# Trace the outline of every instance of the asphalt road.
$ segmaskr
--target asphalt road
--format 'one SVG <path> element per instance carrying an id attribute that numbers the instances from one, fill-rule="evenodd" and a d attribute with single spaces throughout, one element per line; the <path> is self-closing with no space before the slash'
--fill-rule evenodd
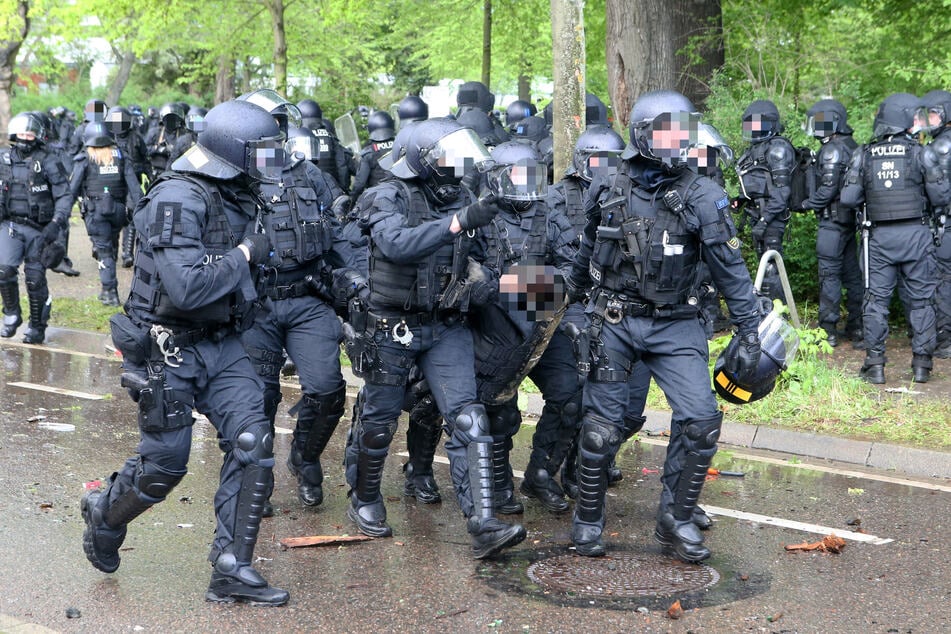
<path id="1" fill-rule="evenodd" d="M 746 473 L 744 478 L 719 477 L 707 483 L 701 502 L 719 514 L 706 542 L 715 553 L 708 566 L 685 566 L 665 558 L 651 537 L 664 443 L 651 438 L 624 446 L 618 460 L 627 477 L 608 495 L 608 557 L 596 561 L 576 556 L 570 548 L 568 515 L 554 516 L 525 499 L 528 540 L 495 562 L 472 562 L 463 519 L 451 495 L 447 465 L 437 464 L 437 477 L 447 501 L 430 507 L 401 496 L 403 435 L 399 432 L 385 472 L 384 493 L 395 537 L 351 545 L 283 550 L 278 541 L 291 536 L 355 534 L 345 516 L 346 490 L 340 465 L 347 425 L 338 428 L 325 461 L 327 500 L 317 510 L 304 510 L 297 504 L 293 481 L 283 466 L 291 437 L 278 433 L 275 503 L 279 512 L 262 526 L 257 565 L 273 584 L 291 591 L 289 606 L 271 609 L 207 604 L 202 597 L 211 572 L 206 557 L 214 526 L 212 503 L 220 460 L 214 430 L 207 421 L 196 421 L 189 474 L 167 500 L 131 524 L 119 571 L 108 576 L 92 568 L 82 554 L 79 502 L 86 482 L 105 478 L 136 450 L 135 408 L 116 383 L 120 367 L 103 348 L 104 338 L 52 331 L 48 346 L 34 347 L 1 341 L 0 428 L 0 632 L 235 631 L 330 632 L 951 632 L 951 539 L 948 535 L 951 480 L 930 478 L 911 479 L 886 471 L 752 450 L 722 449 L 716 466 Z M 817 541 L 830 532 L 850 538 L 841 554 L 784 551 L 786 545 Z M 527 424 L 516 438 L 513 465 L 525 466 L 532 427 Z M 286 412 L 299 396 L 288 385 L 276 424 L 285 431 L 293 425 Z M 685 611 L 679 619 L 668 618 L 666 609 L 678 599 Z"/>

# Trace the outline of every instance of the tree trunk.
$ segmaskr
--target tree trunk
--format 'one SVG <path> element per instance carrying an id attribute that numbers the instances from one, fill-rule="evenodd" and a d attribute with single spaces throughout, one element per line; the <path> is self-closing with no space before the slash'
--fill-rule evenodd
<path id="1" fill-rule="evenodd" d="M 21 0 L 17 2 L 15 15 L 4 16 L 3 22 L 6 27 L 5 33 L 10 39 L 0 40 L 0 128 L 4 133 L 0 135 L 0 144 L 4 145 L 8 144 L 6 132 L 12 113 L 12 93 L 15 82 L 16 61 L 19 50 L 30 29 L 29 4 L 28 0 Z"/>
<path id="2" fill-rule="evenodd" d="M 235 66 L 234 59 L 228 55 L 223 55 L 218 58 L 215 87 L 215 105 L 235 98 Z"/>
<path id="3" fill-rule="evenodd" d="M 127 84 L 137 58 L 135 53 L 131 51 L 122 52 L 113 46 L 113 52 L 119 62 L 119 67 L 115 77 L 113 79 L 109 88 L 106 99 L 106 103 L 112 105 L 118 105 L 121 101 L 121 96 Z"/>
<path id="4" fill-rule="evenodd" d="M 531 78 L 521 73 L 518 77 L 518 86 L 517 91 L 518 95 L 518 99 L 531 103 Z"/>
<path id="5" fill-rule="evenodd" d="M 607 40 L 606 44 L 609 86 L 616 117 L 626 128 L 632 104 L 641 93 L 661 89 L 673 89 L 681 91 L 699 107 L 709 93 L 709 81 L 714 70 L 723 64 L 723 55 L 721 9 L 719 0 L 606 0 Z M 697 49 L 703 63 L 692 65 L 683 50 L 695 35 L 703 40 Z"/>
<path id="6" fill-rule="evenodd" d="M 274 89 L 282 95 L 286 95 L 287 91 L 287 46 L 284 17 L 284 0 L 265 0 L 271 16 L 273 40 Z"/>
<path id="7" fill-rule="evenodd" d="M 553 122 L 552 127 L 554 150 L 554 180 L 558 181 L 570 163 L 575 144 L 585 125 L 586 68 L 584 22 L 584 0 L 551 0 L 552 33 L 554 70 L 554 97 L 552 109 Z"/>
<path id="8" fill-rule="evenodd" d="M 483 0 L 483 48 L 482 63 L 481 82 L 487 86 L 490 86 L 491 67 L 492 33 L 492 0 Z"/>

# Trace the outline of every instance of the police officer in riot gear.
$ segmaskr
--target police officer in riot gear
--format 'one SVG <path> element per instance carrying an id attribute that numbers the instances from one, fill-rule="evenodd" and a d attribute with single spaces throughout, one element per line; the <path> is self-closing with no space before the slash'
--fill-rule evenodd
<path id="1" fill-rule="evenodd" d="M 176 102 L 168 102 L 161 107 L 158 114 L 160 125 L 152 129 L 150 136 L 146 138 L 152 169 L 152 173 L 156 176 L 165 170 L 180 154 L 178 147 L 179 138 L 188 134 L 185 124 L 186 113 L 182 105 Z"/>
<path id="2" fill-rule="evenodd" d="M 742 118 L 743 136 L 750 144 L 737 161 L 736 170 L 739 177 L 743 199 L 749 201 L 745 210 L 750 217 L 751 233 L 757 253 L 760 257 L 768 250 L 774 250 L 782 254 L 784 236 L 789 216 L 790 178 L 796 162 L 796 155 L 793 146 L 781 133 L 783 129 L 777 107 L 770 100 L 756 100 L 747 107 Z M 767 297 L 785 300 L 776 266 L 770 263 L 766 270 L 761 290 Z"/>
<path id="3" fill-rule="evenodd" d="M 862 279 L 857 256 L 855 212 L 841 204 L 838 199 L 843 178 L 857 145 L 852 138 L 852 128 L 848 125 L 846 108 L 836 99 L 822 99 L 807 110 L 806 133 L 820 140 L 822 145 L 817 156 L 818 180 L 816 192 L 801 204 L 803 210 L 814 209 L 818 217 L 817 252 L 820 285 L 819 324 L 827 333 L 827 340 L 832 347 L 838 346 L 837 323 L 839 319 L 843 287 L 846 294 L 846 333 L 859 348 L 863 337 L 861 316 Z"/>
<path id="4" fill-rule="evenodd" d="M 109 109 L 105 119 L 108 131 L 113 136 L 116 146 L 121 150 L 124 160 L 130 162 L 138 183 L 147 184 L 151 179 L 151 165 L 147 146 L 144 139 L 135 125 L 134 116 L 130 110 L 121 106 L 116 106 Z M 133 262 L 135 235 L 134 225 L 130 219 L 122 231 L 121 250 L 121 259 L 123 268 L 130 268 Z"/>
<path id="5" fill-rule="evenodd" d="M 872 141 L 854 153 L 840 197 L 842 205 L 853 208 L 864 204 L 863 235 L 867 235 L 866 291 L 863 306 L 863 323 L 866 357 L 859 375 L 870 383 L 883 384 L 890 299 L 897 283 L 905 287 L 904 300 L 912 335 L 912 369 L 914 382 L 928 382 L 932 366 L 932 356 L 936 343 L 934 296 L 936 283 L 935 272 L 935 249 L 930 227 L 933 209 L 945 208 L 951 198 L 951 183 L 942 168 L 934 148 L 930 146 L 922 147 L 915 136 L 922 124 L 915 117 L 921 101 L 910 93 L 897 93 L 887 97 L 880 105 L 874 118 Z"/>
<path id="6" fill-rule="evenodd" d="M 513 265 L 531 266 L 548 265 L 567 273 L 575 255 L 577 238 L 568 219 L 561 214 L 551 213 L 542 198 L 547 191 L 547 167 L 533 146 L 510 141 L 493 148 L 491 155 L 496 164 L 489 176 L 487 188 L 501 195 L 500 214 L 485 227 L 488 264 L 503 275 L 503 279 L 510 278 Z M 554 512 L 566 511 L 568 507 L 563 491 L 554 478 L 562 464 L 577 425 L 581 403 L 581 389 L 571 341 L 562 331 L 557 330 L 552 334 L 538 362 L 527 374 L 541 390 L 545 403 L 533 436 L 531 455 L 520 490 L 523 494 L 536 499 L 547 509 Z M 499 512 L 519 512 L 522 506 L 512 498 L 513 486 L 509 456 L 512 440 L 521 423 L 516 394 L 508 402 L 488 409 L 493 446 L 496 506 Z M 504 358 L 498 350 L 480 351 L 477 337 L 477 372 L 491 376 L 513 374 L 513 369 L 504 366 L 523 362 L 520 357 Z M 500 300 L 499 304 L 526 341 L 530 341 L 538 330 L 547 327 L 547 321 L 539 321 Z"/>
<path id="7" fill-rule="evenodd" d="M 425 120 L 429 118 L 429 113 L 428 104 L 416 95 L 408 95 L 399 102 L 397 110 L 397 122 L 398 128 L 402 129 L 406 124 Z"/>
<path id="8" fill-rule="evenodd" d="M 628 381 L 634 363 L 641 360 L 665 393 L 673 411 L 671 436 L 663 475 L 674 495 L 669 505 L 662 499 L 654 536 L 684 561 L 704 561 L 710 554 L 692 517 L 708 468 L 715 452 L 722 418 L 712 391 L 697 386 L 709 385 L 708 348 L 698 316 L 696 265 L 702 258 L 727 301 L 740 343 L 736 364 L 742 377 L 754 371 L 759 361 L 758 312 L 751 282 L 728 211 L 729 199 L 721 187 L 687 169 L 687 152 L 699 136 L 699 115 L 690 101 L 678 92 L 663 90 L 642 94 L 631 109 L 630 144 L 625 150 L 616 177 L 593 182 L 588 200 L 589 219 L 568 283 L 571 299 L 590 291 L 589 306 L 592 368 L 585 385 L 579 447 L 579 495 L 573 520 L 572 539 L 579 554 L 595 557 L 606 553 L 603 541 L 606 468 L 617 451 L 624 433 L 623 419 L 628 401 Z"/>
<path id="9" fill-rule="evenodd" d="M 471 81 L 461 84 L 457 92 L 457 111 L 455 115 L 458 120 L 468 112 L 473 110 L 485 114 L 492 125 L 495 133 L 491 136 L 501 142 L 508 139 L 508 134 L 498 119 L 492 116 L 496 98 L 486 85 L 478 81 Z"/>
<path id="10" fill-rule="evenodd" d="M 88 493 L 80 505 L 86 526 L 83 536 L 84 553 L 95 568 L 108 573 L 117 570 L 128 523 L 151 507 L 165 499 L 186 474 L 191 441 L 192 408 L 205 415 L 216 428 L 224 459 L 215 500 L 216 530 L 209 557 L 213 568 L 206 601 L 282 605 L 289 599 L 286 591 L 270 586 L 253 565 L 263 503 L 272 486 L 273 440 L 264 407 L 263 387 L 237 335 L 253 318 L 253 307 L 259 302 L 254 282 L 258 265 L 268 262 L 272 248 L 266 235 L 252 232 L 257 214 L 255 181 L 277 181 L 284 163 L 282 135 L 272 115 L 255 105 L 231 100 L 210 110 L 198 143 L 158 178 L 135 210 L 139 242 L 130 295 L 123 312 L 111 318 L 113 340 L 123 355 L 123 383 L 138 402 L 140 437 L 137 453 L 112 475 L 106 488 Z"/>
<path id="11" fill-rule="evenodd" d="M 506 108 L 505 124 L 508 131 L 510 132 L 514 125 L 526 117 L 532 116 L 537 114 L 537 108 L 529 102 L 524 100 L 519 99 L 510 103 Z"/>
<path id="12" fill-rule="evenodd" d="M 134 208 L 142 194 L 132 163 L 118 146 L 104 123 L 89 123 L 85 128 L 85 150 L 74 157 L 70 182 L 70 192 L 73 198 L 81 197 L 82 216 L 98 262 L 101 290 L 98 300 L 106 306 L 119 306 L 117 286 L 116 263 L 119 233 L 129 222 L 128 208 Z"/>
<path id="13" fill-rule="evenodd" d="M 387 112 L 378 110 L 370 114 L 368 118 L 367 127 L 369 134 L 369 143 L 362 148 L 359 158 L 359 165 L 351 188 L 350 197 L 352 202 L 356 202 L 362 192 L 389 177 L 389 173 L 379 164 L 380 158 L 391 151 L 396 133 L 394 120 Z"/>
<path id="14" fill-rule="evenodd" d="M 89 99 L 84 106 L 84 118 L 75 128 L 66 148 L 68 156 L 74 156 L 82 150 L 84 142 L 84 129 L 87 124 L 91 122 L 103 122 L 108 112 L 109 107 L 105 102 L 99 99 Z"/>
<path id="15" fill-rule="evenodd" d="M 292 446 L 286 465 L 297 480 L 298 498 L 304 506 L 317 506 L 323 502 L 323 472 L 319 458 L 330 439 L 344 411 L 346 387 L 339 364 L 339 346 L 341 327 L 333 306 L 334 274 L 336 269 L 344 287 L 355 280 L 366 286 L 361 277 L 343 270 L 351 261 L 349 242 L 340 238 L 340 227 L 332 211 L 333 197 L 319 169 L 302 153 L 293 153 L 296 143 L 287 143 L 288 159 L 279 182 L 264 182 L 259 187 L 266 207 L 261 218 L 265 234 L 274 248 L 274 254 L 265 265 L 265 294 L 271 299 L 271 310 L 259 316 L 252 327 L 242 333 L 241 340 L 258 374 L 264 382 L 265 413 L 273 430 L 276 413 L 282 397 L 279 381 L 285 350 L 295 364 L 301 385 L 302 398 L 290 411 L 297 416 Z M 265 108 L 285 131 L 291 123 L 301 123 L 298 108 L 269 88 L 238 97 Z M 267 503 L 264 516 L 273 514 Z"/>
<path id="16" fill-rule="evenodd" d="M 934 209 L 936 240 L 937 285 L 935 295 L 937 343 L 933 356 L 939 358 L 951 358 L 951 239 L 943 237 L 947 223 L 948 208 Z M 951 180 L 951 92 L 943 90 L 934 90 L 925 94 L 922 98 L 924 112 L 920 113 L 923 121 L 927 120 L 927 126 L 932 139 L 930 147 L 934 150 L 946 180 Z"/>
<path id="17" fill-rule="evenodd" d="M 494 197 L 476 202 L 460 183 L 466 171 L 486 164 L 491 158 L 474 133 L 450 119 L 431 119 L 414 125 L 403 157 L 390 169 L 397 177 L 365 192 L 357 212 L 369 242 L 369 297 L 365 305 L 351 306 L 351 321 L 357 336 L 347 345 L 352 362 L 365 381 L 365 402 L 353 429 L 346 455 L 347 480 L 351 488 L 348 515 L 362 533 L 380 537 L 392 535 L 380 489 L 384 464 L 404 400 L 407 376 L 414 363 L 429 381 L 433 397 L 445 421 L 450 437 L 446 444 L 453 484 L 471 536 L 474 558 L 486 558 L 525 539 L 525 528 L 500 522 L 494 517 L 492 484 L 491 439 L 485 408 L 476 399 L 472 336 L 462 316 L 478 293 L 469 282 L 471 266 L 479 275 L 482 290 L 492 283 L 493 274 L 478 263 L 483 257 L 476 230 L 488 224 L 500 210 Z"/>
<path id="18" fill-rule="evenodd" d="M 351 177 L 350 159 L 346 150 L 337 139 L 333 124 L 322 116 L 322 110 L 318 103 L 311 99 L 304 99 L 297 104 L 302 116 L 302 127 L 310 130 L 317 138 L 319 142 L 318 149 L 319 157 L 315 164 L 325 173 L 333 177 L 339 188 L 345 193 L 349 192 Z"/>
<path id="19" fill-rule="evenodd" d="M 28 327 L 23 338 L 24 343 L 39 344 L 44 342 L 52 301 L 48 291 L 46 272 L 48 267 L 56 266 L 65 255 L 64 230 L 68 223 L 73 200 L 69 192 L 67 173 L 61 161 L 43 147 L 41 140 L 45 134 L 40 119 L 33 113 L 21 113 L 11 118 L 8 127 L 8 136 L 11 146 L 0 153 L 0 255 L 0 295 L 3 305 L 3 324 L 0 337 L 12 338 L 23 321 L 19 301 L 18 268 L 23 263 L 29 307 Z"/>

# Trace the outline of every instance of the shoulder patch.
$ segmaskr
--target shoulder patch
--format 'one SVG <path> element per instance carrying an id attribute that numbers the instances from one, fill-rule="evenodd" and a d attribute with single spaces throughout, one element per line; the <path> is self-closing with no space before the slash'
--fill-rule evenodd
<path id="1" fill-rule="evenodd" d="M 729 197 L 725 197 L 718 199 L 715 203 L 717 210 L 721 210 L 729 206 Z"/>
<path id="2" fill-rule="evenodd" d="M 740 247 L 740 242 L 737 236 L 730 238 L 726 243 L 731 249 L 738 250 Z"/>

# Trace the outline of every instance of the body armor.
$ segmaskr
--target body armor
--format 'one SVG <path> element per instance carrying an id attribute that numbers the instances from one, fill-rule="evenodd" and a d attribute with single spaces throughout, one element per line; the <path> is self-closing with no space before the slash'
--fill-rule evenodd
<path id="1" fill-rule="evenodd" d="M 4 183 L 5 190 L 2 203 L 4 218 L 15 218 L 29 221 L 43 226 L 53 220 L 55 205 L 51 185 L 44 162 L 52 158 L 43 149 L 37 149 L 24 159 L 18 159 L 16 154 L 8 149 L 0 155 L 0 182 Z"/>
<path id="2" fill-rule="evenodd" d="M 863 151 L 862 164 L 862 174 L 865 196 L 867 219 L 874 223 L 921 219 L 925 213 L 928 205 L 924 190 L 920 166 L 920 158 L 921 146 L 911 139 L 894 137 L 866 146 Z"/>
<path id="3" fill-rule="evenodd" d="M 365 186 L 367 188 L 372 187 L 387 179 L 391 175 L 379 165 L 379 159 L 391 151 L 393 146 L 393 139 L 385 141 L 374 141 L 362 149 L 360 156 L 361 162 L 366 161 L 370 161 L 371 167 L 370 173 Z"/>
<path id="4" fill-rule="evenodd" d="M 757 202 L 768 197 L 772 186 L 788 186 L 795 159 L 795 151 L 787 139 L 777 136 L 763 142 L 751 144 L 749 148 L 739 159 L 736 168 L 742 191 L 747 197 Z"/>

